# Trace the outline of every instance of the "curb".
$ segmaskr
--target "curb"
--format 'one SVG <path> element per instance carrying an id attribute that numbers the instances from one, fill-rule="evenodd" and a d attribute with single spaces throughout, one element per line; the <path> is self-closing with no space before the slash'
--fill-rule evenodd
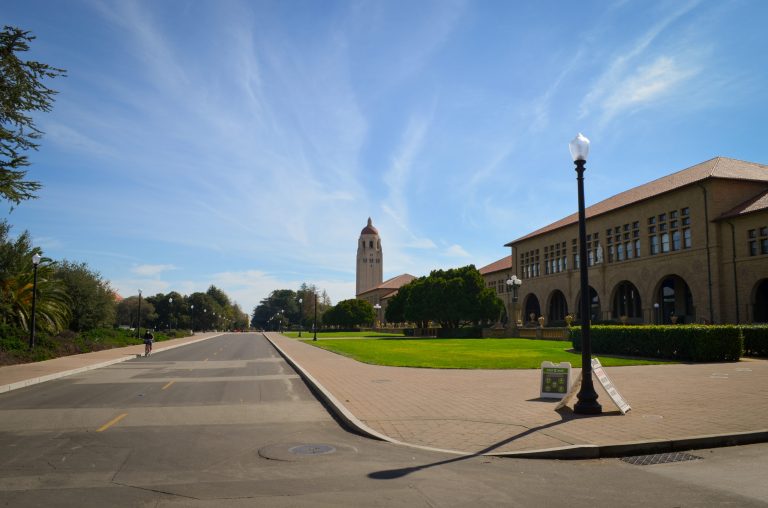
<path id="1" fill-rule="evenodd" d="M 510 452 L 484 453 L 485 454 L 442 449 L 410 444 L 393 439 L 372 429 L 363 423 L 297 362 L 277 345 L 267 334 L 262 334 L 300 376 L 321 401 L 347 430 L 362 436 L 377 440 L 418 449 L 464 456 L 489 456 L 526 459 L 582 460 L 604 458 L 614 458 L 638 455 L 642 455 L 752 444 L 768 442 L 768 429 L 738 433 L 714 435 L 705 435 L 669 440 L 643 441 L 606 445 L 575 445 L 545 449 Z"/>
<path id="2" fill-rule="evenodd" d="M 121 357 L 109 360 L 95 364 L 36 377 L 4 385 L 0 385 L 0 393 L 3 393 L 68 376 L 105 367 L 141 356 L 134 353 L 126 354 Z M 153 353 L 158 353 L 199 342 L 223 335 L 223 332 L 212 336 L 202 338 L 181 344 L 170 345 L 161 349 L 157 349 Z"/>

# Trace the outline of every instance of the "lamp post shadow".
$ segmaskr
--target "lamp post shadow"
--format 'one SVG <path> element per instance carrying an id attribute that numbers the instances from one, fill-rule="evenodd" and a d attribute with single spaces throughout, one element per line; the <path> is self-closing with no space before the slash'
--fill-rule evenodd
<path id="1" fill-rule="evenodd" d="M 514 441 L 535 433 L 539 431 L 555 427 L 573 419 L 577 419 L 580 417 L 574 414 L 569 408 L 563 408 L 557 411 L 561 419 L 557 421 L 552 422 L 528 429 L 518 434 L 509 437 L 472 454 L 456 457 L 424 465 L 372 472 L 367 475 L 370 479 L 387 480 L 401 478 L 415 472 L 433 467 L 444 465 L 470 459 L 484 455 L 505 445 Z"/>

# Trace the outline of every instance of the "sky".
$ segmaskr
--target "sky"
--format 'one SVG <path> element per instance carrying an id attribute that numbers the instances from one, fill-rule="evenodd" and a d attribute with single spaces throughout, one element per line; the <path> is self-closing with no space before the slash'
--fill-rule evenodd
<path id="1" fill-rule="evenodd" d="M 585 179 L 586 205 L 720 155 L 767 164 L 768 2 L 757 0 L 482 1 L 182 0 L 4 0 L 0 5 L 2 23 L 29 30 L 37 37 L 26 57 L 68 70 L 66 76 L 47 83 L 59 92 L 53 111 L 34 116 L 44 134 L 39 151 L 30 153 L 29 177 L 44 184 L 38 199 L 0 210 L 18 234 L 27 229 L 47 257 L 87 263 L 123 295 L 205 291 L 213 283 L 249 312 L 274 289 L 296 289 L 305 281 L 327 291 L 333 302 L 354 297 L 356 245 L 369 216 L 382 237 L 385 279 L 404 273 L 423 276 L 433 269 L 488 264 L 509 254 L 504 244 L 577 211 L 577 186 L 567 143 L 580 131 L 592 141 Z"/>

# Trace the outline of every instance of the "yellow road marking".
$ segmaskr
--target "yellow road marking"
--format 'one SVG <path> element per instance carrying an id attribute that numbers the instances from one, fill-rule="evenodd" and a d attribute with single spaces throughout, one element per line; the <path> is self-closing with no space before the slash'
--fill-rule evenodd
<path id="1" fill-rule="evenodd" d="M 120 421 L 128 415 L 128 413 L 124 413 L 119 415 L 96 430 L 96 432 L 102 432 L 106 430 Z"/>
<path id="2" fill-rule="evenodd" d="M 176 381 L 171 381 L 167 383 L 161 390 L 164 390 L 170 387 Z"/>

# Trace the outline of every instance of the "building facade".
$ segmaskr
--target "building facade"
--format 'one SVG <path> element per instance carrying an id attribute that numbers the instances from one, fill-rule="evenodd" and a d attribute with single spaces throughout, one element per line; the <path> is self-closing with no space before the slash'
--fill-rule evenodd
<path id="1" fill-rule="evenodd" d="M 357 245 L 356 276 L 356 296 L 381 284 L 383 280 L 383 256 L 381 242 L 378 231 L 372 224 L 371 218 L 369 217 L 366 225 L 362 230 L 359 237 Z"/>
<path id="2" fill-rule="evenodd" d="M 587 255 L 592 320 L 644 323 L 747 323 L 768 321 L 768 166 L 718 157 L 611 197 L 586 209 Z M 578 242 L 578 214 L 569 216 L 506 244 L 512 251 L 509 270 L 524 282 L 518 294 L 524 321 L 531 315 L 543 316 L 548 324 L 559 325 L 569 313 L 579 319 L 580 288 Z M 494 268 L 486 270 L 486 282 L 498 285 L 508 272 Z"/>

